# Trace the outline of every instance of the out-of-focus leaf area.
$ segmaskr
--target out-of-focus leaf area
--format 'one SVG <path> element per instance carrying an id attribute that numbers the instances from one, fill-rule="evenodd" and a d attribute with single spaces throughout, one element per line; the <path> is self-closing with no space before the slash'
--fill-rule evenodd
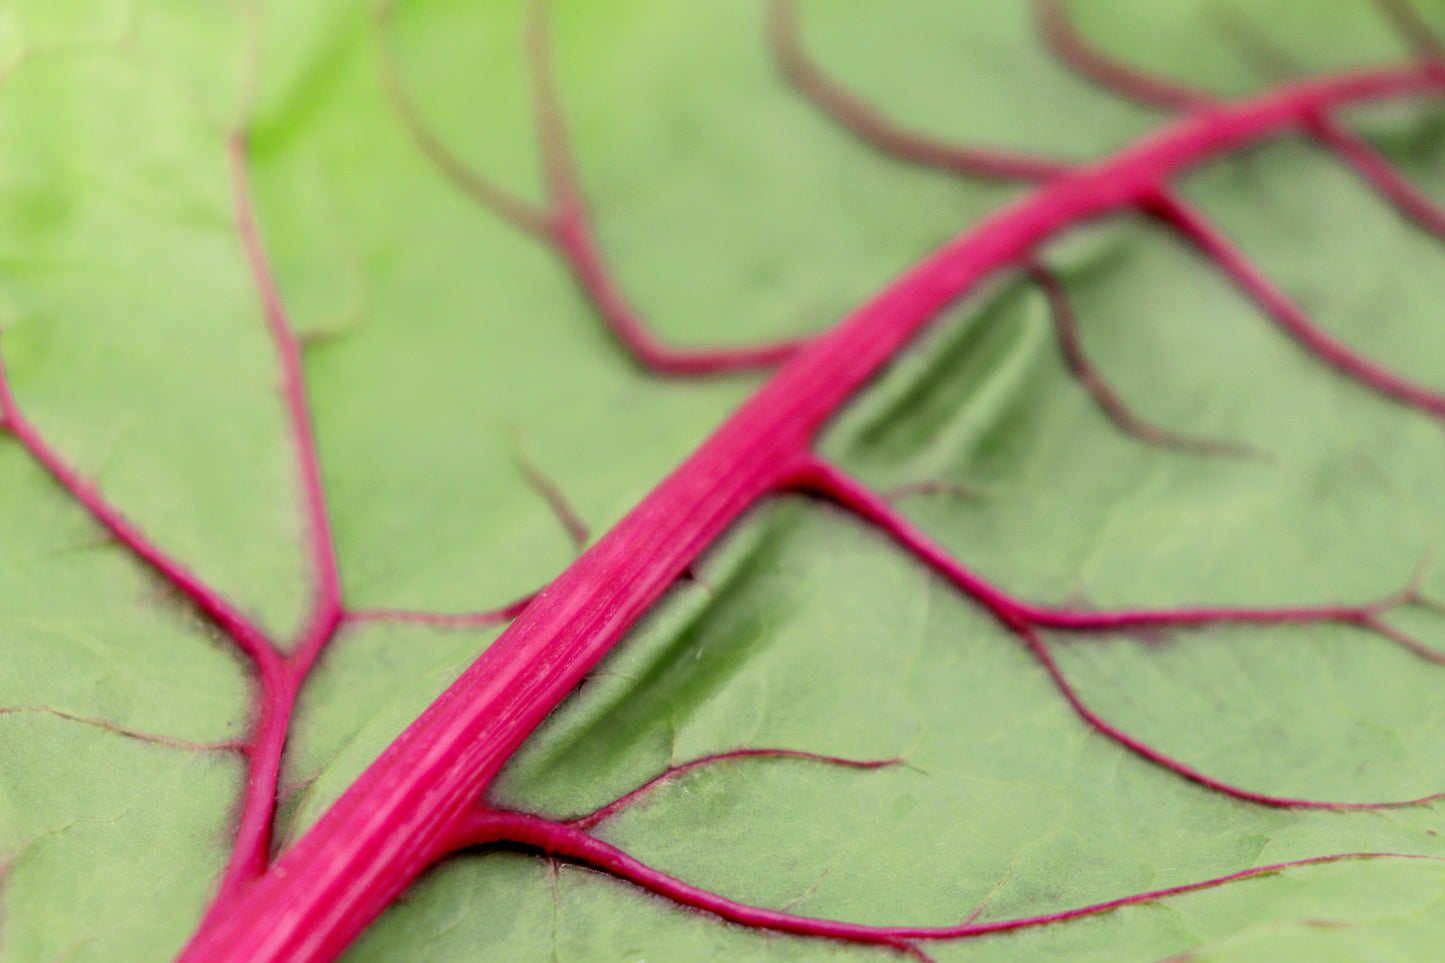
<path id="1" fill-rule="evenodd" d="M 387 16 L 363 1 L 11 0 L 0 4 L 0 348 L 18 403 L 55 448 L 149 536 L 279 637 L 295 635 L 311 593 L 298 488 L 273 353 L 234 220 L 226 137 L 246 130 L 260 223 L 304 356 L 348 607 L 456 612 L 495 608 L 549 582 L 576 551 L 524 466 L 546 473 L 595 533 L 606 529 L 762 381 L 759 376 L 673 381 L 640 372 L 613 343 L 550 252 L 468 200 L 423 156 L 386 95 L 381 61 L 390 56 L 424 119 L 457 156 L 524 196 L 541 196 L 518 1 L 399 0 Z M 866 771 L 795 759 L 735 759 L 671 780 L 596 831 L 647 863 L 738 900 L 801 914 L 877 924 L 941 925 L 1046 913 L 1290 860 L 1352 851 L 1445 856 L 1443 804 L 1364 812 L 1270 808 L 1229 798 L 1149 763 L 1082 723 L 1018 639 L 873 531 L 828 506 L 791 497 L 762 504 L 711 552 L 524 747 L 491 793 L 496 802 L 555 816 L 588 811 L 686 759 L 746 746 L 905 762 Z M 1191 250 L 1141 218 L 1084 226 L 1041 253 L 1068 288 L 1088 354 L 1136 413 L 1170 429 L 1250 445 L 1257 457 L 1198 454 L 1145 444 L 1111 425 L 1064 365 L 1043 294 L 1023 276 L 1002 276 L 960 305 L 833 423 L 820 448 L 878 488 L 946 483 L 896 501 L 911 519 L 991 581 L 1027 599 L 1084 610 L 1144 606 L 1362 604 L 1408 586 L 1445 600 L 1445 444 L 1439 422 L 1370 393 L 1303 351 Z M 246 664 L 62 492 L 12 438 L 0 438 L 0 958 L 9 963 L 166 960 L 194 929 L 227 856 L 244 770 L 229 742 L 245 735 L 252 685 Z M 913 169 L 856 141 L 779 79 L 754 0 L 557 0 L 552 11 L 555 70 L 601 245 L 620 283 L 667 341 L 734 345 L 823 329 L 919 257 L 1024 190 Z M 1046 637 L 1061 667 L 1090 707 L 1140 740 L 1208 775 L 1256 793 L 1336 801 L 1398 801 L 1445 790 L 1445 670 L 1360 627 L 1310 624 Z M 905 125 L 945 138 L 1088 161 L 1168 120 L 1081 81 L 1043 48 L 1028 4 L 932 0 L 803 0 L 800 27 L 818 62 Z M 1316 143 L 1290 138 L 1209 164 L 1178 185 L 1328 332 L 1409 378 L 1445 387 L 1445 244 L 1405 221 Z M 1381 859 L 1306 867 L 1027 932 L 924 945 L 937 960 L 1428 960 L 1445 954 L 1445 862 Z M 347 962 L 893 959 L 895 952 L 749 931 L 670 904 L 594 872 L 518 851 L 452 857 L 401 898 L 349 952 Z M 1088 39 L 1122 60 L 1236 96 L 1286 75 L 1403 59 L 1408 51 L 1373 4 L 1340 0 L 1077 0 L 1069 6 Z M 493 637 L 487 632 L 371 622 L 342 630 L 305 687 L 282 774 L 279 846 L 294 838 Z M 1420 187 L 1445 201 L 1445 130 L 1436 104 L 1356 111 L 1347 118 Z M 1396 630 L 1445 651 L 1445 617 L 1419 605 L 1385 615 Z"/>

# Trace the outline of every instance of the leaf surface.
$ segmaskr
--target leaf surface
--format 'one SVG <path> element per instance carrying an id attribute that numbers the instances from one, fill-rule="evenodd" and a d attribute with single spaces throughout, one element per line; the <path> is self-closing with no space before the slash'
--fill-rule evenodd
<path id="1" fill-rule="evenodd" d="M 666 382 L 630 366 L 547 252 L 466 200 L 420 155 L 383 93 L 378 63 L 389 44 L 422 112 L 458 154 L 525 194 L 538 189 L 517 4 L 405 0 L 385 27 L 361 4 L 18 3 L 0 14 L 0 321 L 6 367 L 27 415 L 132 520 L 272 632 L 295 633 L 309 593 L 302 519 L 274 362 L 232 215 L 224 131 L 246 120 L 260 224 L 295 325 L 308 340 L 306 370 L 348 607 L 456 612 L 491 609 L 539 588 L 569 562 L 575 549 L 523 466 L 545 472 L 596 534 L 618 518 L 759 383 L 758 377 Z M 601 837 L 673 875 L 755 905 L 872 924 L 942 924 L 1046 913 L 1280 862 L 1353 851 L 1445 856 L 1439 805 L 1359 813 L 1274 809 L 1230 799 L 1147 763 L 1081 723 L 1019 640 L 872 530 L 817 502 L 781 497 L 750 514 L 533 737 L 492 790 L 494 801 L 558 817 L 592 810 L 686 759 L 748 746 L 906 763 L 863 771 L 796 759 L 735 759 L 673 779 L 597 830 Z M 1028 599 L 1080 608 L 1363 603 L 1400 591 L 1423 566 L 1422 591 L 1445 598 L 1439 507 L 1445 464 L 1438 422 L 1376 397 L 1304 353 L 1210 267 L 1157 226 L 1126 217 L 1081 229 L 1043 253 L 1068 286 L 1090 356 L 1135 409 L 1160 425 L 1252 445 L 1268 458 L 1208 457 L 1145 445 L 1112 427 L 1065 368 L 1041 292 L 1021 277 L 1001 278 L 955 311 L 836 421 L 822 449 L 877 487 L 945 481 L 975 490 L 900 499 L 907 516 L 991 580 Z M 0 952 L 7 961 L 154 960 L 174 955 L 198 920 L 226 854 L 244 768 L 227 743 L 245 732 L 250 682 L 245 665 L 7 441 L 0 459 Z M 620 282 L 671 344 L 739 343 L 822 329 L 912 261 L 1020 191 L 912 169 L 859 145 L 778 80 L 751 3 L 558 3 L 554 61 L 601 242 Z M 1320 624 L 1047 638 L 1064 672 L 1105 719 L 1199 770 L 1260 793 L 1357 802 L 1415 798 L 1445 789 L 1438 668 L 1360 628 Z M 1150 131 L 1160 116 L 1082 83 L 1044 51 L 1024 5 L 854 1 L 803 6 L 804 31 L 822 63 L 905 123 L 944 137 L 1087 160 Z M 1327 330 L 1412 379 L 1445 386 L 1445 340 L 1436 329 L 1445 246 L 1404 221 L 1316 144 L 1291 139 L 1215 163 L 1180 186 Z M 1310 866 L 1040 930 L 927 946 L 938 960 L 1030 959 L 1436 958 L 1444 939 L 1445 863 L 1386 859 Z M 752 932 L 679 909 L 596 873 L 526 854 L 475 852 L 441 864 L 366 933 L 347 960 L 884 959 L 892 952 Z M 375 623 L 344 628 L 304 689 L 282 776 L 280 837 L 292 840 L 497 633 Z M 1119 57 L 1232 95 L 1269 83 L 1224 24 L 1196 4 L 1080 0 L 1072 6 L 1083 32 Z M 1368 4 L 1253 1 L 1236 9 L 1308 71 L 1400 58 L 1400 44 Z M 1445 199 L 1439 116 L 1415 107 L 1349 117 L 1420 186 Z M 1390 623 L 1441 649 L 1445 618 L 1412 608 Z"/>

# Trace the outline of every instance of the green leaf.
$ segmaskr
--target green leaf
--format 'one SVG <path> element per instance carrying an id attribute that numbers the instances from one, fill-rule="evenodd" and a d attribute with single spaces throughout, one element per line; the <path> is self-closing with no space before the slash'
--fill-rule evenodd
<path id="1" fill-rule="evenodd" d="M 419 153 L 382 90 L 375 11 L 343 0 L 294 4 L 16 0 L 0 17 L 0 345 L 19 403 L 56 448 L 147 534 L 277 635 L 295 635 L 310 593 L 302 514 L 274 359 L 233 219 L 225 134 L 246 125 L 260 221 L 293 322 L 308 339 L 306 370 L 348 607 L 463 612 L 501 606 L 545 584 L 573 557 L 566 531 L 527 480 L 523 459 L 552 479 L 596 533 L 618 518 L 761 380 L 664 381 L 631 366 L 549 253 L 459 195 Z M 741 747 L 782 747 L 907 765 L 860 771 L 794 759 L 735 759 L 669 781 L 597 833 L 666 872 L 748 903 L 862 923 L 935 925 L 1047 913 L 1290 860 L 1361 851 L 1445 857 L 1441 805 L 1349 812 L 1272 809 L 1227 798 L 1149 764 L 1082 724 L 1018 640 L 871 530 L 832 509 L 791 497 L 759 507 L 528 742 L 493 791 L 494 800 L 552 816 L 586 812 L 684 760 Z M 822 449 L 880 488 L 927 480 L 969 485 L 977 496 L 918 495 L 899 502 L 911 519 L 995 583 L 1031 600 L 1084 607 L 1362 603 L 1398 592 L 1424 564 L 1423 591 L 1445 599 L 1439 505 L 1445 466 L 1439 423 L 1374 396 L 1302 351 L 1190 250 L 1140 219 L 1084 227 L 1045 253 L 1067 284 L 1090 356 L 1138 414 L 1164 426 L 1260 448 L 1268 459 L 1202 456 L 1145 445 L 1113 428 L 1065 368 L 1041 293 L 1020 278 L 1001 278 L 959 308 L 837 420 Z M 175 954 L 199 919 L 224 860 L 245 769 L 226 743 L 244 736 L 252 688 L 247 666 L 8 440 L 0 446 L 0 959 L 149 961 Z M 620 283 L 671 344 L 741 343 L 822 329 L 942 240 L 1021 192 L 906 167 L 855 141 L 779 80 L 762 37 L 760 6 L 733 0 L 560 2 L 554 12 L 556 70 L 602 245 Z M 1445 791 L 1439 669 L 1357 627 L 1317 625 L 1048 638 L 1062 669 L 1103 717 L 1194 768 L 1257 792 L 1363 802 Z M 1083 83 L 1046 53 L 1024 5 L 843 0 L 802 4 L 803 31 L 820 62 L 903 123 L 945 138 L 1092 160 L 1156 127 L 1164 118 Z M 1444 244 L 1403 221 L 1334 157 L 1293 139 L 1213 163 L 1180 186 L 1329 332 L 1420 382 L 1445 386 Z M 1382 859 L 1315 865 L 1018 934 L 926 945 L 936 959 L 1437 959 L 1445 939 L 1445 862 Z M 439 865 L 365 934 L 347 960 L 891 959 L 892 952 L 753 932 L 679 909 L 597 873 L 522 853 L 473 852 Z M 304 690 L 282 777 L 280 839 L 294 838 L 497 633 L 373 623 L 345 627 Z M 386 31 L 419 108 L 457 154 L 525 195 L 539 192 L 517 3 L 402 0 Z M 1075 0 L 1080 29 L 1119 58 L 1233 95 L 1269 84 L 1228 24 L 1253 23 L 1305 71 L 1404 57 L 1372 5 L 1341 0 L 1209 4 Z M 1439 114 L 1395 107 L 1349 117 L 1422 188 L 1445 200 Z M 1398 629 L 1441 648 L 1440 615 L 1411 609 L 1388 616 Z"/>

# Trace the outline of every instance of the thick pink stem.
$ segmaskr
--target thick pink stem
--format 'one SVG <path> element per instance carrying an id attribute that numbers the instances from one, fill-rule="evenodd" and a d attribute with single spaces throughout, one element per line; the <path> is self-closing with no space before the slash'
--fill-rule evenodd
<path id="1" fill-rule="evenodd" d="M 1164 187 L 1141 206 L 1191 239 L 1305 347 L 1334 367 L 1392 398 L 1438 415 L 1445 406 L 1445 395 L 1423 388 L 1364 358 L 1323 332 L 1217 231 Z M 895 130 L 889 122 L 825 76 L 806 57 L 796 37 L 795 14 L 789 0 L 775 0 L 772 33 L 785 72 L 806 94 L 855 132 L 892 156 L 938 169 L 985 176 L 1044 179 L 1065 173 L 1030 172 L 1027 159 L 1015 161 Z M 1041 34 L 1052 52 L 1088 79 L 1110 91 L 1153 106 L 1204 115 L 1223 106 L 1212 94 L 1182 83 L 1149 75 L 1102 53 L 1077 34 L 1063 0 L 1038 0 L 1036 6 Z M 1034 263 L 1033 272 L 1049 298 L 1067 363 L 1107 416 L 1126 432 L 1149 442 L 1204 453 L 1261 457 L 1263 453 L 1247 446 L 1193 437 L 1158 428 L 1136 417 L 1085 358 L 1060 287 Z M 1423 228 L 1445 238 L 1445 213 L 1362 139 L 1335 121 L 1323 107 L 1301 113 L 1296 122 L 1344 159 L 1390 203 Z M 1427 58 L 1419 70 L 1445 77 L 1445 62 Z M 1406 22 L 1405 31 L 1412 37 L 1420 33 L 1423 24 Z M 1400 25 L 1397 10 L 1390 17 Z"/>
<path id="2" fill-rule="evenodd" d="M 332 959 L 435 858 L 497 772 L 519 745 L 648 608 L 737 517 L 778 485 L 824 424 L 935 316 L 961 296 L 1072 226 L 1145 203 L 1171 176 L 1268 136 L 1300 129 L 1306 118 L 1332 106 L 1436 92 L 1442 79 L 1413 70 L 1372 70 L 1284 86 L 1253 99 L 1188 116 L 1105 161 L 1048 183 L 944 245 L 792 359 L 676 470 L 533 601 L 487 651 L 381 755 L 332 807 L 223 917 L 201 931 L 181 957 L 187 963 L 321 963 Z"/>
<path id="3" fill-rule="evenodd" d="M 1171 110 L 1206 109 L 1217 100 L 1207 92 L 1180 82 L 1147 74 L 1109 57 L 1079 35 L 1068 15 L 1065 0 L 1037 0 L 1038 17 L 1046 44 L 1056 56 L 1087 78 L 1110 91 L 1138 101 Z M 1413 185 L 1370 144 L 1326 112 L 1307 118 L 1307 128 L 1325 145 L 1347 162 L 1402 214 L 1437 236 L 1445 239 L 1445 211 Z M 1420 60 L 1422 70 L 1445 71 L 1445 49 L 1405 0 L 1374 0 Z M 1283 55 L 1250 30 L 1244 36 L 1276 66 L 1284 63 Z"/>

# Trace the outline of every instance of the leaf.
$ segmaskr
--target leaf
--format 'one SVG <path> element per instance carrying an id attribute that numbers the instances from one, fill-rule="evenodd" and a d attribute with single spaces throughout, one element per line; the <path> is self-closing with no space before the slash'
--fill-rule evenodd
<path id="1" fill-rule="evenodd" d="M 546 251 L 467 201 L 419 153 L 381 90 L 376 18 L 360 4 L 25 3 L 0 10 L 0 324 L 6 369 L 28 417 L 128 518 L 272 633 L 296 636 L 311 592 L 304 519 L 273 355 L 233 214 L 225 132 L 244 122 L 260 224 L 293 322 L 307 339 L 306 372 L 348 608 L 482 611 L 536 590 L 570 561 L 574 547 L 522 466 L 535 465 L 601 533 L 759 383 L 758 377 L 670 382 L 634 370 Z M 1364 850 L 1441 857 L 1439 805 L 1347 813 L 1267 808 L 1227 798 L 1147 763 L 1082 724 L 1018 640 L 871 530 L 818 503 L 785 497 L 754 511 L 540 730 L 493 789 L 495 801 L 558 816 L 593 809 L 683 760 L 742 747 L 782 747 L 907 765 L 859 771 L 797 759 L 734 759 L 675 778 L 597 830 L 600 836 L 674 875 L 752 904 L 856 922 L 937 924 L 1045 913 L 1285 861 Z M 1155 225 L 1124 217 L 1084 228 L 1044 253 L 1066 284 L 1090 356 L 1137 412 L 1162 426 L 1257 447 L 1268 460 L 1204 456 L 1143 445 L 1112 427 L 1065 368 L 1038 288 L 1014 276 L 969 299 L 836 422 L 822 448 L 878 487 L 946 481 L 978 495 L 921 494 L 898 503 L 920 526 L 994 582 L 1028 599 L 1086 607 L 1359 604 L 1398 592 L 1423 565 L 1425 594 L 1443 597 L 1438 497 L 1444 469 L 1438 423 L 1374 396 L 1298 349 L 1209 266 Z M 0 444 L 0 907 L 5 960 L 143 960 L 175 954 L 199 919 L 231 845 L 251 684 L 244 662 L 11 443 Z M 558 4 L 555 63 L 599 237 L 620 282 L 671 344 L 737 343 L 822 329 L 931 248 L 1020 192 L 905 167 L 856 142 L 778 80 L 752 4 Z M 1413 798 L 1445 789 L 1435 668 L 1357 627 L 1319 625 L 1048 638 L 1064 672 L 1105 719 L 1204 772 L 1261 793 L 1361 801 Z M 1023 6 L 910 2 L 806 4 L 807 42 L 830 71 L 909 125 L 946 137 L 1088 160 L 1153 130 L 1161 117 L 1082 83 L 1045 51 Z M 1329 332 L 1422 383 L 1445 385 L 1445 343 L 1429 326 L 1442 292 L 1441 243 L 1401 220 L 1338 161 L 1309 142 L 1283 141 L 1218 162 L 1181 187 Z M 1342 958 L 1439 955 L 1443 868 L 1434 862 L 1386 859 L 1309 866 L 1052 927 L 926 947 L 947 959 Z M 442 864 L 367 932 L 348 960 L 882 958 L 891 952 L 753 932 L 679 909 L 597 873 L 519 853 L 474 852 Z M 333 639 L 302 695 L 281 779 L 281 838 L 295 838 L 496 633 L 356 623 Z M 387 28 L 418 106 L 456 153 L 524 193 L 538 190 L 516 5 L 407 0 Z M 1238 95 L 1269 82 L 1206 7 L 1078 0 L 1081 30 L 1127 62 Z M 1366 4 L 1252 1 L 1236 10 L 1309 71 L 1403 56 L 1385 21 Z M 1421 187 L 1445 199 L 1438 115 L 1397 107 L 1349 116 Z M 1395 611 L 1390 624 L 1438 647 L 1439 615 Z"/>

